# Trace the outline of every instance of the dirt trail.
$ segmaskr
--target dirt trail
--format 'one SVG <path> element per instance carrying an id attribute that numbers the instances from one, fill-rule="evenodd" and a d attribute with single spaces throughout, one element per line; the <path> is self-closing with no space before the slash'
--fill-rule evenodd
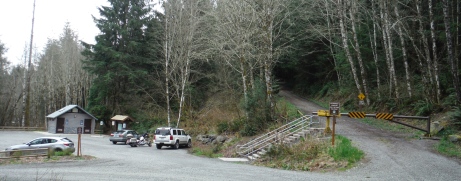
<path id="1" fill-rule="evenodd" d="M 339 175 L 344 179 L 377 180 L 459 180 L 461 177 L 461 166 L 457 161 L 445 157 L 438 154 L 433 151 L 433 145 L 438 141 L 429 139 L 410 138 L 410 134 L 398 134 L 372 127 L 355 119 L 343 116 L 337 119 L 336 133 L 344 136 L 352 140 L 352 143 L 364 151 L 366 155 L 364 161 L 359 164 L 356 168 L 343 172 L 328 173 L 328 174 Z M 305 114 L 310 114 L 315 111 L 325 109 L 294 94 L 289 91 L 281 90 L 279 94 L 295 105 Z M 320 118 L 322 124 L 325 124 L 325 118 Z M 384 120 L 375 120 L 379 122 Z"/>

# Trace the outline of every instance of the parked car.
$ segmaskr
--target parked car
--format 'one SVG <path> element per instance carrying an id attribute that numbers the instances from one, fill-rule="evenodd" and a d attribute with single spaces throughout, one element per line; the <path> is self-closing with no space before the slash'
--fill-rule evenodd
<path id="1" fill-rule="evenodd" d="M 65 137 L 38 137 L 40 138 L 36 138 L 29 142 L 18 145 L 14 145 L 9 147 L 5 149 L 6 151 L 13 150 L 23 150 L 27 149 L 46 148 L 50 148 L 54 151 L 68 151 L 72 153 L 76 151 L 75 150 L 74 143 L 69 139 Z"/>
<path id="2" fill-rule="evenodd" d="M 162 146 L 168 146 L 173 147 L 177 149 L 181 146 L 185 146 L 189 148 L 192 147 L 191 138 L 183 129 L 167 127 L 161 127 L 156 129 L 154 137 L 154 143 L 156 144 L 156 148 L 161 150 Z"/>
<path id="3" fill-rule="evenodd" d="M 127 135 L 130 134 L 134 136 L 136 138 L 138 137 L 138 133 L 136 131 L 132 130 L 121 130 L 111 133 L 109 140 L 114 144 L 117 144 L 117 142 L 122 142 L 126 144 L 127 139 L 128 139 Z"/>

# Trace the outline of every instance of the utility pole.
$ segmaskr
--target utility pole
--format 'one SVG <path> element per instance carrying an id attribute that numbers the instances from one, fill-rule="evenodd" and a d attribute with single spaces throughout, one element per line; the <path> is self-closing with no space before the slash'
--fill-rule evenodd
<path id="1" fill-rule="evenodd" d="M 23 93 L 25 94 L 23 98 L 23 115 L 22 124 L 21 126 L 25 127 L 30 126 L 30 79 L 31 63 L 33 47 L 33 33 L 34 27 L 35 7 L 35 0 L 34 1 L 33 8 L 32 27 L 31 29 L 30 48 L 28 60 L 27 70 L 24 71 L 26 82 L 26 87 L 24 92 Z M 24 100 L 25 97 L 25 102 Z"/>

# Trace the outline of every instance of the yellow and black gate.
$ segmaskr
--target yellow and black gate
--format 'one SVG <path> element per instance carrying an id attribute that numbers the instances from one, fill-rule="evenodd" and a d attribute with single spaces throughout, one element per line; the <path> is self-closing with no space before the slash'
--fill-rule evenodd
<path id="1" fill-rule="evenodd" d="M 382 119 L 390 121 L 399 124 L 415 129 L 426 132 L 426 136 L 430 136 L 430 117 L 414 116 L 394 115 L 390 113 L 382 113 L 370 114 L 366 114 L 363 112 L 349 112 L 347 113 L 340 113 L 340 116 L 347 116 L 351 118 L 358 118 L 373 117 L 377 119 Z M 402 122 L 394 120 L 394 118 L 413 119 L 417 119 L 426 120 L 426 129 L 418 127 Z M 327 110 L 320 110 L 317 112 L 313 112 L 314 115 L 329 117 L 331 117 L 331 115 L 327 113 Z"/>

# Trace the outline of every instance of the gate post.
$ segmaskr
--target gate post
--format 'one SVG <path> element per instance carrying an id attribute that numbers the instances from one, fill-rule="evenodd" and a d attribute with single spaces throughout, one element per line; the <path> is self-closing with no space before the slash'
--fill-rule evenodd
<path id="1" fill-rule="evenodd" d="M 427 134 L 426 132 L 427 136 L 426 134 L 427 137 L 431 137 L 431 135 L 430 130 L 431 132 L 430 128 L 431 120 L 430 121 L 430 117 L 431 116 L 427 117 Z"/>

